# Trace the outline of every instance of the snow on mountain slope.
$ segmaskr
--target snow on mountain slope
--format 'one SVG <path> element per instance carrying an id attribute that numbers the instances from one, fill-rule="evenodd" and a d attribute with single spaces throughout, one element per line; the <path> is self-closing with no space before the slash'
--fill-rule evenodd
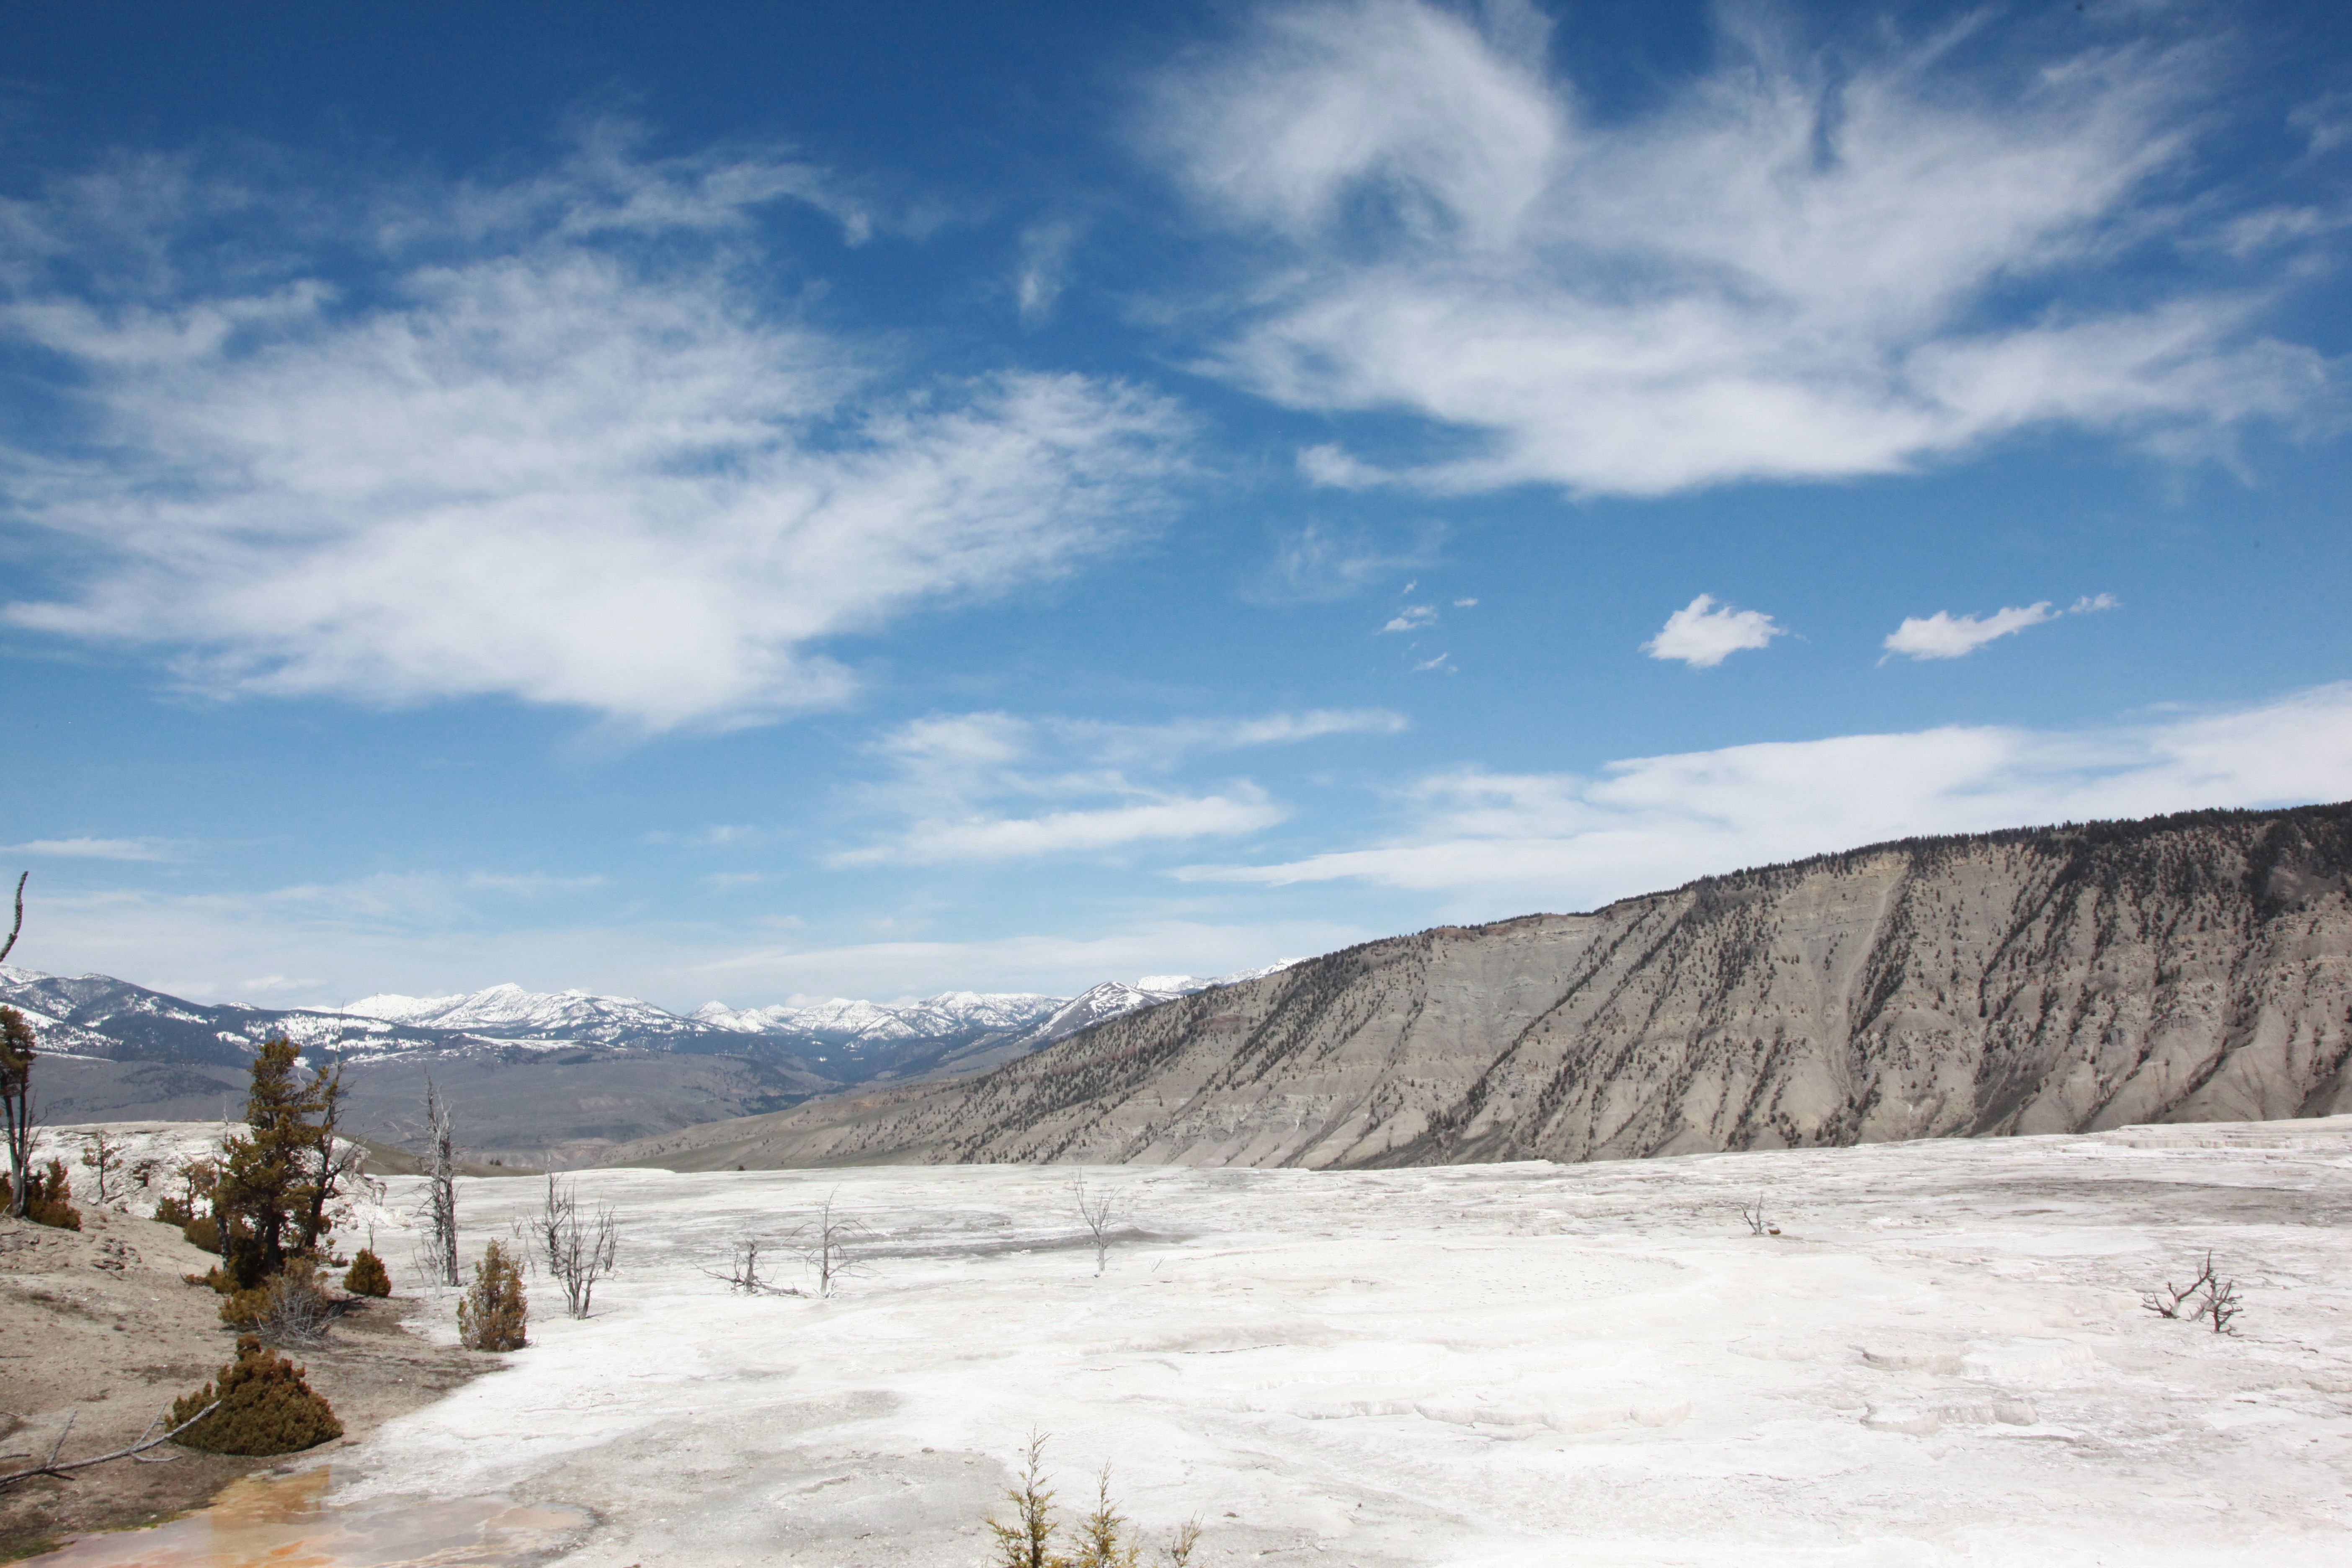
<path id="1" fill-rule="evenodd" d="M 940 1037 L 970 1031 L 1021 1027 L 1062 1005 L 1062 998 L 1028 994 L 988 994 L 951 992 L 908 1004 L 880 1004 L 840 997 L 810 1004 L 781 1004 L 740 1011 L 716 1000 L 703 1005 L 690 1016 L 698 1022 L 738 1032 L 785 1036 L 813 1036 L 835 1040 L 845 1046 Z"/>
<path id="2" fill-rule="evenodd" d="M 623 1031 L 633 1035 L 695 1032 L 694 1023 L 639 999 L 601 995 L 577 990 L 534 994 L 509 982 L 467 994 L 425 998 L 385 994 L 370 996 L 350 1005 L 343 1012 L 394 1023 L 508 1037 L 523 1036 L 603 1039 Z"/>
<path id="3" fill-rule="evenodd" d="M 1258 968 L 1207 979 L 1187 975 L 1145 975 L 1134 985 L 1107 981 L 1064 1005 L 1020 1038 L 1019 1044 L 1031 1049 L 1049 1044 L 1110 1018 L 1202 991 L 1265 977 L 1304 961 L 1292 957 Z"/>

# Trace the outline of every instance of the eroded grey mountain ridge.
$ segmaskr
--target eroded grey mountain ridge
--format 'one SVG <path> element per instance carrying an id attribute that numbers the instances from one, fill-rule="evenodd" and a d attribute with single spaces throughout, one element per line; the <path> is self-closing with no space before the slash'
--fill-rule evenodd
<path id="1" fill-rule="evenodd" d="M 1050 1161 L 1369 1166 L 1544 1157 L 1557 1161 L 1964 1135 L 2088 1131 L 2137 1122 L 2285 1118 L 2352 1110 L 2347 1066 L 2352 805 L 2330 805 L 1913 840 L 1707 879 L 1580 915 L 1544 915 L 1383 940 L 1112 1019 L 982 1076 L 827 1097 L 785 1111 L 646 1140 L 620 1155 L 671 1165 Z"/>

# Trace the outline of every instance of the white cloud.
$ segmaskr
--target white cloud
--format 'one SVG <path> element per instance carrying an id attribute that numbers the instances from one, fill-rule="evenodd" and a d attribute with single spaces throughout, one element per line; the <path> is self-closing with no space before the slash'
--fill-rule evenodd
<path id="1" fill-rule="evenodd" d="M 1070 251 L 1077 235 L 1075 226 L 1060 221 L 1037 224 L 1025 230 L 1021 237 L 1021 260 L 1015 281 L 1015 299 L 1023 324 L 1039 326 L 1050 320 L 1066 283 Z"/>
<path id="2" fill-rule="evenodd" d="M 2197 46 L 2095 48 L 2005 75 L 1960 68 L 1944 38 L 1911 52 L 1843 39 L 1836 65 L 1800 58 L 1763 28 L 1727 23 L 1717 41 L 1719 66 L 1643 120 L 1606 125 L 1582 115 L 1569 86 L 1545 74 L 1526 6 L 1488 6 L 1485 25 L 1417 0 L 1318 0 L 1265 10 L 1239 46 L 1165 79 L 1146 138 L 1202 208 L 1258 246 L 1233 298 L 1248 300 L 1209 368 L 1265 396 L 1303 410 L 1417 413 L 1454 436 L 1458 453 L 1389 468 L 1328 442 L 1298 455 L 1310 479 L 1354 489 L 1387 479 L 1449 492 L 1545 481 L 1581 493 L 1660 494 L 1737 479 L 1825 478 L 1905 470 L 2031 424 L 2062 423 L 2134 435 L 2210 428 L 2297 410 L 2322 387 L 2320 357 L 2258 336 L 2251 301 L 2192 288 L 2133 289 L 2137 303 L 2101 304 L 2084 281 L 2147 228 L 2133 205 L 2157 174 L 2185 168 L 2213 71 Z M 2041 297 L 2030 313 L 2004 323 L 1988 307 L 1995 289 Z"/>
<path id="3" fill-rule="evenodd" d="M 0 847 L 0 852 L 63 858 L 74 858 L 131 861 L 155 861 L 169 858 L 163 849 L 152 840 L 95 837 L 75 837 L 59 839 L 40 839 Z"/>
<path id="4" fill-rule="evenodd" d="M 986 860 L 1118 848 L 1140 842 L 1180 840 L 1250 833 L 1283 820 L 1288 812 L 1246 785 L 1228 795 L 1175 798 L 1103 809 L 1055 812 L 1034 817 L 919 823 L 889 845 L 835 856 L 835 865 Z"/>
<path id="5" fill-rule="evenodd" d="M 1303 602 L 1330 602 L 1354 595 L 1384 578 L 1433 564 L 1445 533 L 1441 526 L 1426 524 L 1410 542 L 1385 542 L 1360 531 L 1347 530 L 1312 521 L 1279 541 L 1274 560 L 1244 590 L 1245 596 L 1259 604 L 1276 605 Z"/>
<path id="6" fill-rule="evenodd" d="M 1740 611 L 1728 605 L 1717 606 L 1710 595 L 1701 594 L 1684 608 L 1672 614 L 1657 636 L 1641 647 L 1654 659 L 1684 661 L 1695 668 L 1714 668 L 1732 652 L 1767 647 L 1773 637 L 1786 634 L 1787 628 L 1776 625 L 1770 616 L 1756 611 Z"/>
<path id="7" fill-rule="evenodd" d="M 1759 744 L 1612 763 L 1597 776 L 1454 772 L 1426 779 L 1413 796 L 1414 822 L 1391 841 L 1274 866 L 1194 866 L 1177 874 L 1190 880 L 1276 884 L 1352 879 L 1449 896 L 1463 918 L 1593 907 L 1612 899 L 1671 887 L 1694 877 L 1915 835 L 1970 832 L 2070 820 L 2135 817 L 2197 808 L 2265 806 L 2352 798 L 2352 682 L 2316 689 L 2256 708 L 2072 732 L 1978 727 Z"/>
<path id="8" fill-rule="evenodd" d="M 1916 660 L 1960 658 L 1990 641 L 2057 618 L 2048 601 L 2021 607 L 2007 607 L 1981 618 L 1973 615 L 1956 617 L 1942 610 L 1928 617 L 1906 617 L 1894 633 L 1889 634 L 1882 643 L 1890 655 L 1901 654 Z"/>
<path id="9" fill-rule="evenodd" d="M 2095 595 L 2081 596 L 2067 611 L 2071 614 L 2087 614 L 2110 610 L 2121 607 L 2121 602 L 2114 594 L 2101 593 Z"/>
<path id="10" fill-rule="evenodd" d="M 1108 851 L 1141 845 L 1253 833 L 1287 818 L 1289 811 L 1246 778 L 1190 790 L 1158 778 L 1193 756 L 1347 735 L 1393 735 L 1409 728 L 1405 717 L 1386 710 L 1317 710 L 1139 724 L 1060 719 L 1024 719 L 1003 713 L 934 715 L 902 725 L 873 748 L 890 763 L 893 777 L 866 793 L 868 809 L 902 819 L 884 839 L 827 857 L 833 866 L 993 860 L 1034 856 Z M 1010 809 L 1037 802 L 1069 803 L 1055 810 Z"/>
<path id="11" fill-rule="evenodd" d="M 1438 615 L 1434 605 L 1408 605 L 1381 628 L 1382 633 L 1395 633 L 1409 632 L 1427 627 L 1436 622 Z"/>
<path id="12" fill-rule="evenodd" d="M 190 683 L 220 692 L 326 693 L 390 703 L 488 695 L 579 707 L 643 730 L 748 722 L 843 700 L 855 682 L 822 645 L 941 598 L 986 595 L 1066 570 L 1154 515 L 1185 432 L 1164 399 L 1087 376 L 1010 374 L 893 387 L 893 351 L 840 334 L 770 302 L 790 262 L 759 247 L 752 216 L 761 204 L 824 195 L 805 168 L 754 160 L 650 164 L 594 146 L 561 170 L 509 186 L 411 192 L 397 211 L 319 216 L 306 245 L 362 256 L 373 272 L 347 292 L 311 276 L 309 250 L 272 256 L 268 277 L 243 267 L 141 268 L 147 251 L 192 247 L 214 193 L 181 184 L 111 192 L 139 220 L 101 252 L 71 187 L 16 217 L 112 277 L 84 286 L 66 273 L 22 283 L 0 326 L 63 363 L 58 411 L 87 433 L 78 454 L 6 452 L 6 496 L 20 516 L 71 542 L 82 578 L 78 592 L 6 608 L 13 624 L 73 637 L 172 649 Z"/>

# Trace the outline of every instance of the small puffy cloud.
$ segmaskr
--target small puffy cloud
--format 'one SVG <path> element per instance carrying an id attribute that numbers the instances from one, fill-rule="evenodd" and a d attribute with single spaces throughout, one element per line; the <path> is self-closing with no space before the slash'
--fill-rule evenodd
<path id="1" fill-rule="evenodd" d="M 1776 625 L 1772 616 L 1759 611 L 1741 611 L 1727 604 L 1718 605 L 1710 595 L 1701 594 L 1684 608 L 1674 613 L 1655 637 L 1642 645 L 1642 650 L 1655 659 L 1683 661 L 1694 668 L 1714 668 L 1732 652 L 1767 647 L 1773 637 L 1786 634 L 1787 628 Z"/>
<path id="2" fill-rule="evenodd" d="M 1410 632 L 1424 628 L 1434 624 L 1439 616 L 1434 605 L 1408 605 L 1381 628 L 1382 634 Z"/>
<path id="3" fill-rule="evenodd" d="M 1942 610 L 1928 617 L 1906 617 L 1895 633 L 1889 634 L 1882 644 L 1890 656 L 1899 654 L 1916 660 L 1951 658 L 1964 656 L 1989 642 L 2056 618 L 2049 602 L 2039 602 L 2025 607 L 2006 607 L 1987 616 L 1955 616 Z"/>
<path id="4" fill-rule="evenodd" d="M 96 837 L 72 837 L 58 839 L 38 839 L 0 847 L 7 852 L 48 857 L 89 858 L 126 861 L 155 861 L 169 858 L 165 852 L 152 840 Z"/>
<path id="5" fill-rule="evenodd" d="M 2121 601 L 2113 594 L 2102 593 L 2097 595 L 2081 596 L 2069 609 L 2069 614 L 2087 614 L 2120 608 Z"/>
<path id="6" fill-rule="evenodd" d="M 1464 597 L 1453 601 L 1454 606 L 1457 608 L 1475 607 L 1481 602 L 1475 597 Z"/>
<path id="7" fill-rule="evenodd" d="M 1447 673 L 1457 673 L 1456 668 L 1453 665 L 1451 652 L 1443 652 L 1433 657 L 1415 663 L 1411 668 L 1414 673 L 1436 671 Z"/>

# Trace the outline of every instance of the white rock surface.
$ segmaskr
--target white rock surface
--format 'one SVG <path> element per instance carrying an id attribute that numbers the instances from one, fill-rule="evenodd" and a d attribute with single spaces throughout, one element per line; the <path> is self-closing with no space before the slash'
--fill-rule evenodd
<path id="1" fill-rule="evenodd" d="M 1066 1165 L 730 1173 L 583 1172 L 581 1197 L 619 1210 L 623 1268 L 584 1322 L 562 1318 L 549 1280 L 532 1280 L 534 1344 L 497 1373 L 332 1456 L 343 1498 L 507 1496 L 594 1508 L 603 1523 L 564 1563 L 573 1568 L 642 1564 L 979 1564 L 987 1555 L 981 1527 L 1026 1435 L 1041 1430 L 1066 1505 L 1108 1461 L 1118 1497 L 1155 1534 L 1201 1515 L 1203 1563 L 1785 1568 L 2352 1564 L 2352 1118 L 1560 1165 L 1537 1163 L 1371 1172 L 1163 1168 L 1084 1171 L 1132 1205 L 1103 1277 L 1078 1236 Z M 865 1269 L 829 1300 L 734 1295 L 704 1273 L 745 1232 L 780 1239 L 827 1194 L 873 1229 Z M 2243 1334 L 2231 1339 L 2142 1310 L 2138 1291 L 2190 1272 L 2207 1249 L 2244 1294 Z M 533 1197 L 526 1183 L 466 1182 L 460 1200 L 471 1255 Z M 1780 1237 L 1751 1235 L 1736 1207 L 1759 1196 Z"/>

